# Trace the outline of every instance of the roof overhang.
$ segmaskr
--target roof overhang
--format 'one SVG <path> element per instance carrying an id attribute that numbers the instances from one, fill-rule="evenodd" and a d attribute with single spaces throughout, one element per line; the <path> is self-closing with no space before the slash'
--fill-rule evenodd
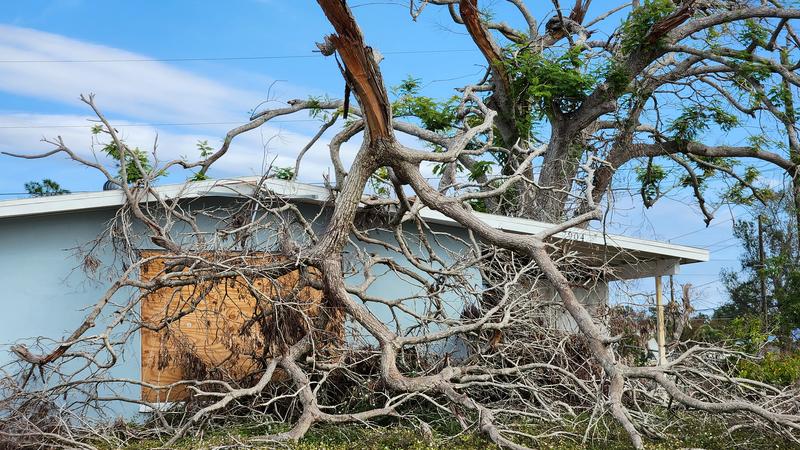
<path id="1" fill-rule="evenodd" d="M 107 190 L 109 191 L 90 192 L 0 201 L 0 219 L 15 217 L 62 213 L 83 210 L 99 209 L 122 206 L 126 198 L 121 190 Z M 163 199 L 191 199 L 205 197 L 242 197 L 254 195 L 261 177 L 243 177 L 234 179 L 210 180 L 158 186 L 153 188 Z M 329 195 L 326 188 L 274 179 L 266 179 L 261 186 L 278 194 L 291 198 L 325 199 Z M 155 201 L 154 196 L 150 196 L 142 202 Z"/>
<path id="2" fill-rule="evenodd" d="M 574 244 L 575 249 L 582 253 L 597 253 L 600 249 L 613 250 L 613 257 L 619 269 L 615 271 L 615 278 L 621 279 L 640 278 L 653 275 L 667 275 L 676 273 L 681 264 L 709 261 L 709 252 L 705 249 L 605 233 L 590 229 L 574 228 L 557 234 L 554 238 Z M 258 177 L 242 177 L 242 178 L 211 180 L 159 186 L 153 188 L 163 199 L 194 199 L 206 197 L 233 197 L 240 198 L 253 196 L 259 186 L 279 196 L 301 202 L 320 204 L 330 199 L 330 191 L 326 187 L 275 179 L 262 179 Z M 119 207 L 124 204 L 124 194 L 119 190 L 105 191 L 0 201 L 0 219 L 63 213 L 76 211 Z M 474 212 L 476 216 L 489 226 L 505 231 L 523 234 L 537 234 L 550 228 L 553 224 L 527 219 L 517 218 Z M 457 222 L 437 211 L 423 208 L 418 213 L 429 222 L 450 226 L 461 227 Z M 156 200 L 151 196 L 142 202 Z"/>

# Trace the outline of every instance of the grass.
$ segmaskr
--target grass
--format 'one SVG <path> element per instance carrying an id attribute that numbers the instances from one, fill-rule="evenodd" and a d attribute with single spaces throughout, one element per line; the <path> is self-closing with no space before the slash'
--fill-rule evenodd
<path id="1" fill-rule="evenodd" d="M 427 439 L 419 428 L 407 423 L 401 423 L 380 427 L 369 427 L 365 425 L 324 425 L 313 427 L 302 440 L 296 443 L 274 444 L 252 444 L 249 440 L 254 437 L 285 431 L 288 427 L 283 424 L 267 424 L 241 423 L 207 430 L 197 435 L 182 439 L 172 448 L 182 450 L 251 448 L 301 450 L 477 450 L 499 448 L 481 435 L 471 432 L 457 433 L 453 423 L 438 426 Z M 686 448 L 720 449 L 783 449 L 800 448 L 778 436 L 742 429 L 729 436 L 723 423 L 689 419 L 678 423 L 669 430 L 671 437 L 661 440 L 647 440 L 646 449 L 659 450 Z M 533 448 L 556 450 L 621 450 L 631 448 L 630 442 L 618 427 L 611 426 L 604 435 L 595 437 L 586 443 L 581 443 L 582 431 L 578 427 L 570 429 L 560 428 L 561 434 L 526 443 Z M 140 440 L 129 442 L 121 448 L 127 450 L 141 450 L 161 447 L 163 443 L 157 440 Z M 532 434 L 549 434 L 554 430 L 546 424 L 530 424 L 523 426 L 524 430 Z"/>

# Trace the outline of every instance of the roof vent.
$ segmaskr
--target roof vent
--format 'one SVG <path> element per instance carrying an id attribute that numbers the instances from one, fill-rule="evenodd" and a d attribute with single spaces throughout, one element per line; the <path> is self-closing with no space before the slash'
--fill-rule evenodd
<path id="1" fill-rule="evenodd" d="M 103 191 L 118 190 L 120 189 L 120 186 L 115 182 L 111 180 L 107 180 L 103 185 Z"/>

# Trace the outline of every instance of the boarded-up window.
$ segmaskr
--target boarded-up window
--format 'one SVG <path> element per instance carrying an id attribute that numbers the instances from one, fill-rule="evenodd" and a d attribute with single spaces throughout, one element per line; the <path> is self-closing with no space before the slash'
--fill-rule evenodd
<path id="1" fill-rule="evenodd" d="M 219 379 L 231 382 L 245 382 L 259 375 L 264 363 L 270 356 L 303 336 L 309 328 L 308 321 L 318 316 L 322 297 L 321 292 L 299 283 L 301 273 L 297 270 L 274 279 L 236 276 L 174 288 L 162 288 L 141 298 L 141 314 L 143 323 L 158 330 L 143 328 L 141 332 L 141 376 L 143 382 L 159 385 L 164 385 L 186 379 Z M 168 391 L 142 388 L 142 399 L 150 403 L 185 400 L 190 392 L 183 386 Z M 144 281 L 164 274 L 167 258 L 157 258 L 142 267 L 140 276 Z M 248 265 L 269 262 L 271 256 L 248 257 Z M 142 252 L 143 257 L 162 256 L 161 252 Z"/>

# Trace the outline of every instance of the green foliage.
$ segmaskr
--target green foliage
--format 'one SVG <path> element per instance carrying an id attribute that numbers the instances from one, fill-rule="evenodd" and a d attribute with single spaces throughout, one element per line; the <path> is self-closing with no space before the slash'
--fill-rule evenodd
<path id="1" fill-rule="evenodd" d="M 521 136 L 529 136 L 533 120 L 539 120 L 551 114 L 556 109 L 560 112 L 566 114 L 576 110 L 597 83 L 597 77 L 589 72 L 580 48 L 573 48 L 563 54 L 549 57 L 541 53 L 523 50 L 510 53 L 504 62 L 511 77 L 512 95 L 517 104 L 525 104 L 531 101 L 532 117 L 518 117 L 518 127 Z M 514 47 L 510 50 L 520 50 Z"/>
<path id="2" fill-rule="evenodd" d="M 683 109 L 682 113 L 671 123 L 669 129 L 673 134 L 673 138 L 680 143 L 686 143 L 697 140 L 700 134 L 708 130 L 711 123 L 716 123 L 722 130 L 727 132 L 739 125 L 739 119 L 734 115 L 729 113 L 716 103 L 702 106 L 697 105 Z"/>
<path id="3" fill-rule="evenodd" d="M 747 354 L 754 355 L 760 353 L 769 339 L 769 333 L 765 332 L 763 322 L 759 316 L 748 313 L 734 318 L 726 317 L 720 317 L 717 310 L 711 319 L 705 318 L 701 319 L 701 323 L 694 325 L 695 331 L 691 332 L 691 339 L 712 344 L 720 344 Z"/>
<path id="4" fill-rule="evenodd" d="M 274 178 L 288 181 L 294 179 L 294 167 L 277 167 L 273 169 Z"/>
<path id="5" fill-rule="evenodd" d="M 322 111 L 321 107 L 322 97 L 316 96 L 309 96 L 308 101 L 309 112 L 312 117 L 314 117 Z"/>
<path id="6" fill-rule="evenodd" d="M 722 186 L 715 194 L 720 201 L 744 205 L 752 205 L 761 200 L 775 197 L 775 193 L 768 187 L 759 187 L 760 172 L 754 166 L 738 167 L 741 163 L 737 158 L 695 156 L 691 157 L 676 155 L 672 158 L 680 158 L 683 163 L 692 166 L 693 176 L 681 169 L 683 175 L 672 178 L 675 187 L 693 187 L 695 184 L 701 193 L 706 192 L 710 186 Z M 667 129 L 674 141 L 681 147 L 700 140 L 712 129 L 728 132 L 740 125 L 739 117 L 729 112 L 718 103 L 712 102 L 707 105 L 693 105 L 685 108 L 672 120 Z M 645 205 L 649 207 L 661 195 L 663 183 L 671 176 L 666 170 L 649 162 L 647 166 L 636 168 L 637 179 L 641 185 L 641 195 Z M 724 177 L 733 172 L 738 178 L 732 183 L 714 185 L 710 181 L 716 177 Z M 767 144 L 767 138 L 760 135 L 749 139 L 755 148 L 760 148 Z"/>
<path id="7" fill-rule="evenodd" d="M 648 208 L 654 204 L 661 194 L 661 184 L 666 178 L 668 174 L 663 166 L 653 163 L 652 158 L 650 158 L 647 165 L 643 167 L 637 167 L 634 169 L 636 173 L 637 179 L 641 186 L 640 191 L 644 204 Z"/>
<path id="8" fill-rule="evenodd" d="M 785 120 L 792 121 L 797 121 L 800 117 L 793 107 L 793 99 L 791 90 L 787 86 L 782 83 L 770 87 L 767 89 L 765 94 L 758 94 L 758 99 L 763 100 L 768 99 L 775 108 L 786 108 L 788 111 L 780 111 L 779 113 Z"/>
<path id="9" fill-rule="evenodd" d="M 756 61 L 746 61 L 735 65 L 737 72 L 737 76 L 746 80 L 747 79 L 751 78 L 757 81 L 762 82 L 766 81 L 770 76 L 772 72 L 769 66 Z M 748 52 L 744 57 L 748 59 L 752 57 Z M 748 82 L 743 84 L 749 84 Z"/>
<path id="10" fill-rule="evenodd" d="M 764 358 L 758 361 L 742 360 L 737 364 L 737 368 L 738 376 L 775 385 L 784 386 L 792 385 L 800 381 L 800 353 L 788 354 L 780 354 L 771 352 L 766 354 Z"/>
<path id="11" fill-rule="evenodd" d="M 719 170 L 717 168 L 732 170 L 734 166 L 739 163 L 735 160 L 730 158 L 716 157 L 708 157 L 696 156 L 690 161 L 694 166 L 695 180 L 687 172 L 682 176 L 679 181 L 681 187 L 691 187 L 696 183 L 699 190 L 702 192 L 706 191 L 710 179 L 718 174 Z M 721 197 L 725 198 L 727 194 L 723 193 Z"/>
<path id="12" fill-rule="evenodd" d="M 210 177 L 205 173 L 199 172 L 193 173 L 192 177 L 189 178 L 189 181 L 202 181 L 210 179 Z"/>
<path id="13" fill-rule="evenodd" d="M 126 175 L 128 183 L 134 183 L 144 178 L 145 175 L 153 171 L 152 165 L 146 152 L 136 148 L 132 149 L 126 148 L 124 162 Z M 120 167 L 120 176 L 122 175 L 121 164 L 122 159 L 121 154 L 116 144 L 112 142 L 105 145 L 102 150 L 105 154 L 117 161 L 117 166 Z M 166 175 L 161 173 L 156 176 Z"/>
<path id="14" fill-rule="evenodd" d="M 747 142 L 756 150 L 762 150 L 768 147 L 769 143 L 769 139 L 763 134 L 756 135 L 752 135 L 747 137 Z"/>
<path id="15" fill-rule="evenodd" d="M 486 213 L 489 212 L 485 202 L 483 199 L 472 199 L 467 201 L 467 202 L 473 211 Z"/>
<path id="16" fill-rule="evenodd" d="M 631 77 L 627 70 L 620 62 L 612 59 L 605 70 L 605 83 L 608 85 L 609 93 L 614 97 L 620 96 L 626 91 L 631 79 Z"/>
<path id="17" fill-rule="evenodd" d="M 783 195 L 770 200 L 765 206 L 760 206 L 758 211 L 764 218 L 762 222 L 765 257 L 763 265 L 759 254 L 758 229 L 756 221 L 738 220 L 734 226 L 734 236 L 738 239 L 743 250 L 739 258 L 741 262 L 739 270 L 727 269 L 722 272 L 721 276 L 723 284 L 728 292 L 729 300 L 715 311 L 715 317 L 762 316 L 760 280 L 761 276 L 765 278 L 770 335 L 776 337 L 784 350 L 788 350 L 797 344 L 792 332 L 800 327 L 800 262 L 793 202 L 790 197 Z"/>
<path id="18" fill-rule="evenodd" d="M 760 353 L 770 338 L 770 334 L 764 331 L 764 323 L 760 317 L 751 314 L 747 314 L 728 321 L 717 319 L 699 329 L 695 339 L 711 342 L 724 342 L 745 353 L 752 354 Z M 732 361 L 736 376 L 780 386 L 788 386 L 800 381 L 800 353 L 787 353 L 767 352 L 762 359 L 737 359 Z"/>
<path id="19" fill-rule="evenodd" d="M 390 194 L 390 179 L 389 172 L 387 167 L 381 167 L 371 176 L 369 181 L 373 191 L 375 194 L 381 197 L 388 197 Z"/>
<path id="20" fill-rule="evenodd" d="M 33 181 L 25 183 L 24 187 L 26 192 L 33 197 L 41 197 L 67 194 L 71 191 L 62 188 L 58 183 L 50 179 L 46 178 L 39 181 Z"/>
<path id="21" fill-rule="evenodd" d="M 441 176 L 443 175 L 445 170 L 446 164 L 442 163 L 437 163 L 432 168 L 432 172 L 434 175 Z M 434 153 L 440 153 L 445 151 L 445 149 L 438 145 L 431 145 L 432 149 Z M 460 163 L 456 162 L 456 168 L 457 172 L 463 172 L 464 168 Z"/>
<path id="22" fill-rule="evenodd" d="M 628 54 L 642 46 L 648 33 L 653 25 L 671 14 L 675 9 L 675 4 L 670 0 L 646 0 L 637 8 L 633 9 L 627 19 L 622 26 L 621 49 L 624 54 Z"/>
<path id="23" fill-rule="evenodd" d="M 207 140 L 198 141 L 196 145 L 199 152 L 201 158 L 205 159 L 212 155 L 213 151 L 213 147 L 210 146 Z"/>
<path id="24" fill-rule="evenodd" d="M 147 153 L 137 148 L 130 149 L 124 142 L 121 142 L 125 149 L 125 156 L 123 160 L 120 150 L 113 140 L 102 147 L 102 152 L 115 160 L 116 165 L 119 169 L 120 178 L 122 178 L 122 167 L 124 166 L 128 183 L 134 183 L 142 179 L 153 171 L 153 168 Z M 92 135 L 98 135 L 102 133 L 110 134 L 103 125 L 94 125 L 91 129 Z M 162 171 L 155 175 L 157 177 L 167 175 Z"/>
<path id="25" fill-rule="evenodd" d="M 763 322 L 759 317 L 753 316 L 735 317 L 725 329 L 728 340 L 733 340 L 735 345 L 745 352 L 751 353 L 755 353 L 759 351 L 767 341 L 769 337 L 764 331 L 764 326 Z"/>
<path id="26" fill-rule="evenodd" d="M 196 145 L 199 152 L 201 158 L 205 160 L 206 159 L 213 154 L 213 148 L 209 145 L 207 139 L 202 141 L 198 141 Z M 210 178 L 206 173 L 198 171 L 188 180 L 193 181 L 201 181 L 206 180 Z"/>
<path id="27" fill-rule="evenodd" d="M 766 28 L 762 26 L 754 19 L 747 19 L 743 22 L 744 28 L 739 34 L 739 39 L 746 45 L 756 45 L 764 48 L 767 45 L 770 34 Z"/>
<path id="28" fill-rule="evenodd" d="M 440 102 L 430 97 L 420 95 L 421 83 L 420 79 L 409 76 L 391 90 L 398 98 L 392 103 L 393 115 L 399 117 L 414 117 L 420 120 L 426 129 L 437 132 L 446 131 L 453 127 L 456 121 L 457 101 L 455 97 Z"/>
<path id="29" fill-rule="evenodd" d="M 326 95 L 322 96 L 309 96 L 307 100 L 309 105 L 308 112 L 309 110 L 309 116 L 313 118 L 317 118 L 323 120 L 328 120 L 328 110 L 322 108 L 322 103 L 330 101 L 330 98 Z"/>
<path id="30" fill-rule="evenodd" d="M 774 190 L 769 187 L 759 187 L 755 185 L 760 176 L 760 171 L 755 167 L 749 166 L 745 168 L 744 173 L 741 177 L 742 181 L 737 180 L 723 195 L 724 200 L 734 204 L 749 206 L 753 206 L 757 202 L 759 197 L 766 201 L 770 201 L 776 198 L 777 194 Z"/>
<path id="31" fill-rule="evenodd" d="M 705 42 L 713 49 L 718 48 L 719 44 L 719 40 L 722 35 L 719 27 L 713 26 L 715 27 L 710 27 L 705 30 L 706 36 Z"/>
<path id="32" fill-rule="evenodd" d="M 491 161 L 482 160 L 477 162 L 470 168 L 470 172 L 467 178 L 471 181 L 475 181 L 491 173 L 492 167 L 495 163 Z"/>

